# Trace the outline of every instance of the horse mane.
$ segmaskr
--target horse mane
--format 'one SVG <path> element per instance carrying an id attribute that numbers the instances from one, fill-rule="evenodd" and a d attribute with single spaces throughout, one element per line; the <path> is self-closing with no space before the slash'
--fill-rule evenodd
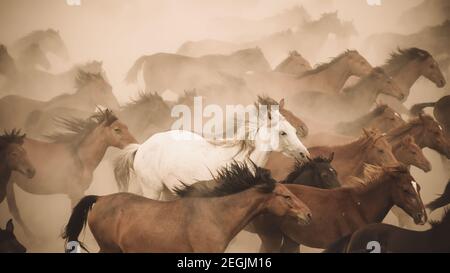
<path id="1" fill-rule="evenodd" d="M 291 51 L 290 51 L 287 58 L 285 59 L 279 64 L 277 66 L 274 70 L 277 71 L 282 70 L 287 66 L 293 61 L 295 61 L 295 57 L 300 57 L 302 58 L 301 54 L 299 53 L 295 50 Z"/>
<path id="2" fill-rule="evenodd" d="M 444 214 L 441 220 L 430 220 L 429 222 L 431 226 L 432 229 L 439 228 L 437 227 L 444 226 L 449 226 L 450 224 L 450 209 L 446 209 L 448 208 L 444 209 Z"/>
<path id="3" fill-rule="evenodd" d="M 379 132 L 380 131 L 375 129 L 372 129 L 368 130 L 369 134 L 364 133 L 357 139 L 349 143 L 332 147 L 334 152 L 339 153 L 344 150 L 346 154 L 352 154 L 350 155 L 358 154 L 365 148 L 371 144 L 386 136 L 386 134 L 383 134 Z"/>
<path id="4" fill-rule="evenodd" d="M 135 99 L 133 99 L 124 106 L 124 109 L 136 107 L 147 104 L 151 105 L 155 103 L 161 103 L 167 105 L 166 103 L 160 95 L 156 92 L 153 93 L 149 92 L 139 91 L 138 93 L 138 97 Z"/>
<path id="5" fill-rule="evenodd" d="M 298 177 L 306 170 L 314 167 L 314 165 L 322 163 L 329 163 L 331 162 L 329 158 L 326 158 L 322 156 L 318 156 L 311 160 L 307 161 L 301 162 L 297 160 L 295 164 L 293 169 L 284 180 L 282 183 L 289 184 L 291 183 Z"/>
<path id="6" fill-rule="evenodd" d="M 363 176 L 364 177 L 360 179 L 365 183 L 361 183 L 361 186 L 364 187 L 372 186 L 378 183 L 383 181 L 383 179 L 387 173 L 392 173 L 409 174 L 409 169 L 405 166 L 401 164 L 400 165 L 388 166 L 383 167 L 364 163 Z"/>
<path id="7" fill-rule="evenodd" d="M 268 193 L 273 191 L 277 182 L 273 179 L 269 170 L 259 167 L 254 164 L 252 166 L 256 169 L 254 174 L 248 166 L 248 165 L 242 162 L 238 162 L 234 161 L 232 164 L 219 170 L 217 174 L 213 178 L 214 185 L 210 187 L 196 187 L 195 184 L 188 186 L 184 184 L 184 189 L 176 188 L 175 193 L 179 196 L 184 197 L 188 196 L 203 197 L 220 197 L 238 193 L 254 187 L 256 187 L 262 192 Z"/>
<path id="8" fill-rule="evenodd" d="M 23 144 L 24 139 L 26 136 L 26 134 L 22 134 L 20 129 L 12 129 L 10 132 L 4 131 L 3 135 L 0 135 L 0 147 L 2 143 L 10 144 L 14 143 L 17 144 Z"/>
<path id="9" fill-rule="evenodd" d="M 370 112 L 352 121 L 338 123 L 337 128 L 342 127 L 347 127 L 345 128 L 352 127 L 363 127 L 367 124 L 372 120 L 382 115 L 389 107 L 387 104 L 382 104 L 378 105 Z"/>
<path id="10" fill-rule="evenodd" d="M 105 79 L 103 77 L 102 73 L 94 73 L 86 72 L 81 69 L 78 69 L 77 75 L 75 81 L 75 87 L 79 90 L 89 83 L 94 80 L 101 80 L 105 81 Z"/>
<path id="11" fill-rule="evenodd" d="M 69 132 L 51 134 L 46 136 L 48 139 L 54 143 L 63 143 L 70 144 L 73 148 L 77 148 L 90 133 L 96 128 L 100 125 L 102 125 L 106 127 L 109 126 L 118 119 L 110 109 L 103 110 L 99 110 L 87 119 L 71 118 L 64 118 L 60 117 L 55 119 L 57 123 L 66 129 Z"/>
<path id="12" fill-rule="evenodd" d="M 414 47 L 410 48 L 404 49 L 399 48 L 395 51 L 391 53 L 389 58 L 386 62 L 386 64 L 382 66 L 388 74 L 393 74 L 397 72 L 407 64 L 411 61 L 416 60 L 423 61 L 432 56 L 428 51 Z"/>
<path id="13" fill-rule="evenodd" d="M 407 123 L 396 128 L 391 129 L 387 134 L 389 140 L 400 138 L 404 135 L 408 133 L 413 128 L 419 125 L 423 125 L 424 124 L 424 120 L 422 119 L 426 119 L 434 121 L 432 117 L 428 115 L 422 115 L 421 117 L 417 117 L 410 120 Z"/>
<path id="14" fill-rule="evenodd" d="M 353 53 L 357 53 L 357 51 L 355 50 L 348 50 L 347 48 L 347 50 L 335 57 L 329 62 L 327 63 L 320 63 L 314 68 L 310 70 L 304 72 L 299 76 L 298 77 L 299 79 L 310 75 L 319 73 L 327 69 L 332 65 L 336 63 L 349 54 Z"/>

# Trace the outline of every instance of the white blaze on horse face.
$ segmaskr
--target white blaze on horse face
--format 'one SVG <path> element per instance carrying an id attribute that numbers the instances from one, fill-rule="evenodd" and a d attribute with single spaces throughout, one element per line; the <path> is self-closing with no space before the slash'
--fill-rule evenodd
<path id="1" fill-rule="evenodd" d="M 279 129 L 277 130 L 279 150 L 288 156 L 293 157 L 302 161 L 306 160 L 306 157 L 310 156 L 307 149 L 299 139 L 295 128 L 278 112 L 279 118 L 278 125 Z"/>
<path id="2" fill-rule="evenodd" d="M 411 183 L 416 193 L 419 194 L 417 184 L 415 181 L 411 181 Z"/>

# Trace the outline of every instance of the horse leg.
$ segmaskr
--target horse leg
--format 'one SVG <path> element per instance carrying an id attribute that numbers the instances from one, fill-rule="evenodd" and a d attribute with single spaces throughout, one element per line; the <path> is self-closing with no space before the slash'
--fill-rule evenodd
<path id="1" fill-rule="evenodd" d="M 281 253 L 300 253 L 300 245 L 289 237 L 285 235 L 283 235 L 283 242 L 281 248 Z"/>
<path id="2" fill-rule="evenodd" d="M 14 189 L 13 187 L 14 183 L 10 181 L 11 182 L 7 183 L 6 190 L 7 202 L 10 212 L 15 220 L 22 228 L 26 236 L 34 240 L 35 238 L 34 234 L 28 228 L 25 224 L 20 214 L 18 209 L 17 204 L 15 197 Z"/>

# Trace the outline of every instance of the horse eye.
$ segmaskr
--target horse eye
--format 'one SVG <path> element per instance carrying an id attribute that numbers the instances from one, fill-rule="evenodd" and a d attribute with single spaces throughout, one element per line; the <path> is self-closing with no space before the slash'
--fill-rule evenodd
<path id="1" fill-rule="evenodd" d="M 282 132 L 281 130 L 280 135 L 285 136 L 287 135 L 287 133 L 283 131 Z"/>
<path id="2" fill-rule="evenodd" d="M 121 129 L 119 128 L 114 128 L 114 131 L 118 133 L 122 132 L 121 131 Z"/>
<path id="3" fill-rule="evenodd" d="M 377 151 L 380 153 L 384 153 L 384 150 L 380 149 Z"/>

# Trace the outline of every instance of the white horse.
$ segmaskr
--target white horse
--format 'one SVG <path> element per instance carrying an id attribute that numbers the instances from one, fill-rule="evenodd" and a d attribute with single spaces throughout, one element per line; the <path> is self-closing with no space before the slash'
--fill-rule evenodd
<path id="1" fill-rule="evenodd" d="M 248 163 L 252 162 L 258 166 L 263 167 L 266 162 L 271 151 L 282 152 L 301 161 L 306 161 L 309 157 L 309 152 L 296 135 L 296 130 L 280 113 L 278 109 L 265 111 L 256 110 L 257 123 L 247 122 L 241 127 L 244 137 L 228 141 L 216 141 L 208 140 L 197 134 L 189 131 L 175 130 L 154 134 L 142 144 L 133 144 L 124 149 L 115 164 L 115 174 L 120 190 L 127 190 L 132 170 L 133 175 L 140 185 L 139 189 L 145 197 L 153 199 L 170 199 L 175 190 L 199 181 L 211 180 L 218 170 L 234 161 Z"/>

